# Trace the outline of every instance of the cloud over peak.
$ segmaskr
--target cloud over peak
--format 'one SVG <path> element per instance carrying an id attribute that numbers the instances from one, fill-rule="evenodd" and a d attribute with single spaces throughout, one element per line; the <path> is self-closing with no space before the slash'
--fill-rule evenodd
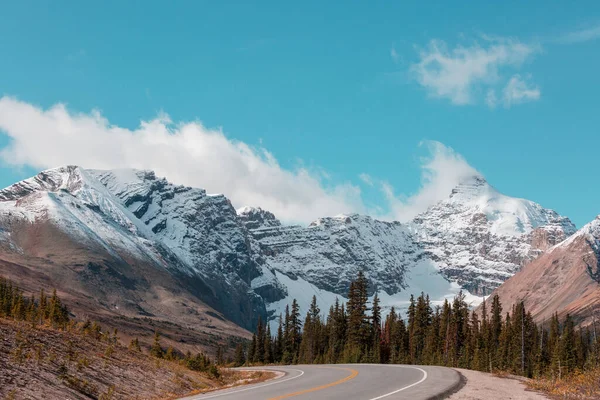
<path id="1" fill-rule="evenodd" d="M 44 109 L 10 97 L 1 97 L 0 102 L 0 130 L 10 138 L 9 144 L 0 150 L 0 160 L 15 167 L 29 166 L 40 170 L 68 164 L 99 169 L 134 168 L 151 170 L 175 183 L 204 188 L 209 192 L 226 194 L 236 208 L 244 206 L 259 206 L 272 212 L 283 221 L 307 223 L 319 217 L 348 213 L 368 213 L 379 218 L 407 221 L 434 203 L 448 196 L 453 188 L 466 175 L 477 173 L 461 156 L 439 142 L 425 142 L 430 155 L 422 160 L 422 185 L 414 195 L 396 195 L 391 184 L 364 173 L 358 177 L 363 184 L 379 191 L 382 196 L 381 206 L 370 208 L 365 205 L 359 186 L 350 182 L 333 183 L 324 170 L 303 168 L 287 169 L 279 164 L 275 156 L 263 147 L 256 147 L 229 138 L 220 130 L 210 129 L 197 122 L 173 123 L 165 113 L 149 121 L 142 121 L 136 129 L 128 129 L 113 125 L 97 111 L 86 113 L 72 113 L 62 103 Z"/>
<path id="2" fill-rule="evenodd" d="M 382 190 L 385 195 L 389 208 L 387 219 L 405 222 L 410 220 L 415 216 L 425 211 L 432 205 L 448 197 L 453 188 L 465 180 L 475 176 L 483 176 L 467 162 L 463 157 L 451 148 L 437 141 L 423 141 L 420 146 L 425 146 L 428 152 L 428 156 L 421 159 L 421 186 L 415 194 L 409 196 L 395 195 L 392 186 L 385 182 L 382 183 Z"/>
<path id="3" fill-rule="evenodd" d="M 45 110 L 9 97 L 2 97 L 0 101 L 0 129 L 12 139 L 0 152 L 0 156 L 6 163 L 16 166 L 26 165 L 40 169 L 75 163 L 84 167 L 101 169 L 124 168 L 150 169 L 176 183 L 205 188 L 210 192 L 225 193 L 236 206 L 259 205 L 274 212 L 284 220 L 304 222 L 325 215 L 333 215 L 343 212 L 365 212 L 360 199 L 360 188 L 349 183 L 330 185 L 320 172 L 301 167 L 291 170 L 281 168 L 273 154 L 264 148 L 252 146 L 227 138 L 222 131 L 207 128 L 199 122 L 192 122 L 173 124 L 166 114 L 149 121 L 142 121 L 136 129 L 131 130 L 112 125 L 97 110 L 87 114 L 75 114 L 68 111 L 64 105 L 58 104 Z"/>

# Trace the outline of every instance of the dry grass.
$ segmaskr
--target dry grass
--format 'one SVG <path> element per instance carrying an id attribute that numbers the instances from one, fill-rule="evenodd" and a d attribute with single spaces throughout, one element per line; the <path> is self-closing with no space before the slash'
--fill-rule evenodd
<path id="1" fill-rule="evenodd" d="M 27 324 L 0 318 L 0 393 L 0 398 L 25 399 L 35 398 L 54 399 L 154 399 L 177 398 L 193 392 L 199 393 L 247 383 L 249 378 L 259 380 L 269 378 L 265 375 L 253 375 L 249 372 L 223 370 L 223 374 L 217 380 L 199 372 L 191 371 L 178 363 L 153 358 L 147 354 L 131 350 L 119 344 L 110 344 L 78 333 L 61 331 L 45 328 L 32 328 Z"/>
<path id="2" fill-rule="evenodd" d="M 543 392 L 556 399 L 600 399 L 600 367 L 592 370 L 582 372 L 578 372 L 561 379 L 552 379 L 540 378 L 531 380 L 527 382 L 528 386 L 533 389 Z"/>

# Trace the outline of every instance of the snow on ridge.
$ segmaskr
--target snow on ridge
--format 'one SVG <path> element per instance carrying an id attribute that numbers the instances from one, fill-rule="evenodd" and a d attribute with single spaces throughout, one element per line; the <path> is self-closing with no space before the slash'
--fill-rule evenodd
<path id="1" fill-rule="evenodd" d="M 596 215 L 595 219 L 585 225 L 580 229 L 565 240 L 555 245 L 547 251 L 551 252 L 558 248 L 567 247 L 578 238 L 583 237 L 595 246 L 596 249 L 600 249 L 600 215 Z"/>
<path id="2" fill-rule="evenodd" d="M 210 196 L 204 190 L 172 184 L 150 171 L 130 169 L 110 170 L 88 170 L 71 166 L 45 171 L 0 192 L 0 214 L 17 209 L 29 218 L 35 218 L 37 211 L 50 213 L 56 219 L 111 248 L 122 248 L 136 255 L 155 245 L 165 246 L 181 262 L 175 267 L 187 272 L 224 280 L 228 284 L 262 296 L 270 311 L 276 312 L 284 300 L 310 293 L 320 293 L 323 298 L 331 300 L 347 291 L 347 286 L 360 269 L 364 272 L 387 305 L 401 306 L 412 292 L 423 290 L 441 301 L 447 295 L 456 293 L 459 287 L 464 287 L 474 294 L 485 294 L 516 272 L 524 262 L 539 254 L 530 244 L 533 229 L 540 227 L 554 234 L 568 236 L 574 228 L 568 219 L 531 201 L 509 197 L 500 193 L 479 176 L 462 181 L 446 199 L 432 206 L 409 223 L 381 221 L 366 215 L 348 214 L 319 218 L 308 226 L 282 226 L 272 213 L 257 207 L 245 207 L 235 210 L 225 195 Z M 75 204 L 87 205 L 80 210 Z"/>
<path id="3" fill-rule="evenodd" d="M 537 203 L 526 199 L 510 197 L 499 192 L 482 177 L 474 177 L 458 185 L 452 192 L 449 198 L 433 206 L 434 209 L 442 204 L 453 205 L 458 208 L 462 208 L 462 212 L 472 213 L 479 212 L 484 214 L 490 222 L 490 231 L 495 234 L 510 236 L 515 236 L 529 233 L 536 228 L 551 224 L 558 224 L 564 227 L 569 235 L 575 231 L 575 227 L 568 218 L 562 217 L 552 210 L 544 208 Z"/>
<path id="4" fill-rule="evenodd" d="M 237 209 L 236 208 L 236 213 L 239 215 L 245 214 L 249 214 L 253 212 L 258 212 L 262 211 L 262 209 L 258 207 L 246 206 L 244 206 Z"/>

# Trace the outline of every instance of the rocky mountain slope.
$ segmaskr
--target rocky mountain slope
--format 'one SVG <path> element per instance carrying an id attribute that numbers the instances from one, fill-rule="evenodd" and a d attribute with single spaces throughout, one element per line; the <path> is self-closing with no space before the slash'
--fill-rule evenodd
<path id="1" fill-rule="evenodd" d="M 318 296 L 322 309 L 327 309 L 336 297 L 343 296 L 358 271 L 363 270 L 371 283 L 371 293 L 378 292 L 385 306 L 404 307 L 410 294 L 426 291 L 438 302 L 464 288 L 476 295 L 487 294 L 547 248 L 571 235 L 576 229 L 568 219 L 527 200 L 511 198 L 498 193 L 483 178 L 475 176 L 455 188 L 448 198 L 434 205 L 409 223 L 386 222 L 359 215 L 344 215 L 319 219 L 306 227 L 284 225 L 270 212 L 257 208 L 244 207 L 236 212 L 227 198 L 221 195 L 207 195 L 204 190 L 174 185 L 150 171 L 121 170 L 107 171 L 84 170 L 78 167 L 64 167 L 46 171 L 0 191 L 0 235 L 3 259 L 55 282 L 57 276 L 74 280 L 76 288 L 114 314 L 167 315 L 165 305 L 169 304 L 168 314 L 195 317 L 187 308 L 192 304 L 204 307 L 204 316 L 212 309 L 243 326 L 250 327 L 259 315 L 277 315 L 295 297 L 304 310 L 313 294 Z M 105 295 L 94 293 L 91 283 L 100 284 L 104 279 L 115 284 L 104 289 Z M 152 295 L 146 288 L 159 286 Z M 186 299 L 171 299 L 173 293 Z"/>
<path id="2" fill-rule="evenodd" d="M 251 276 L 236 275 L 235 260 L 209 251 L 203 252 L 204 258 L 192 263 L 181 255 L 184 250 L 161 240 L 154 225 L 148 225 L 127 208 L 128 203 L 113 195 L 99 180 L 97 173 L 76 167 L 65 167 L 42 172 L 36 176 L 0 191 L 0 274 L 12 279 L 27 290 L 36 291 L 41 287 L 58 289 L 78 317 L 89 316 L 128 334 L 138 331 L 158 329 L 191 346 L 214 346 L 215 337 L 244 336 L 249 334 L 229 321 L 248 327 L 252 326 L 259 315 L 266 315 L 263 300 L 249 289 Z M 165 205 L 181 191 L 186 194 L 185 188 L 161 186 L 161 182 L 140 171 L 138 180 L 130 183 L 141 193 L 163 195 Z M 229 207 L 233 222 L 238 221 L 234 209 L 221 197 L 212 198 L 199 191 L 194 196 L 208 207 Z M 211 229 L 227 231 L 225 212 L 217 213 Z M 179 209 L 174 213 L 180 218 L 193 218 Z M 190 241 L 191 232 L 184 234 L 184 241 Z M 198 207 L 198 216 L 202 215 L 202 207 Z M 230 246 L 235 242 L 231 240 L 226 243 Z"/>
<path id="3" fill-rule="evenodd" d="M 598 323 L 600 312 L 600 216 L 585 226 L 565 241 L 553 247 L 538 258 L 527 265 L 520 271 L 498 288 L 493 294 L 498 294 L 504 308 L 508 310 L 519 301 L 524 301 L 526 308 L 530 311 L 539 324 L 549 320 L 556 311 L 561 319 L 568 313 L 575 316 L 577 322 L 584 326 L 592 323 L 595 318 Z"/>
<path id="4" fill-rule="evenodd" d="M 432 206 L 425 212 L 415 218 L 412 224 L 417 240 L 446 278 L 457 282 L 472 293 L 483 295 L 488 293 L 518 271 L 525 264 L 538 256 L 544 250 L 560 242 L 575 232 L 575 227 L 569 219 L 528 200 L 508 197 L 500 193 L 487 183 L 482 177 L 475 176 L 456 187 L 448 198 Z"/>
<path id="5" fill-rule="evenodd" d="M 405 307 L 411 293 L 427 292 L 435 302 L 453 296 L 461 287 L 476 295 L 488 294 L 544 250 L 563 240 L 576 231 L 569 219 L 530 201 L 503 196 L 479 176 L 474 176 L 456 187 L 448 198 L 434 205 L 407 224 L 384 222 L 366 216 L 348 215 L 319 219 L 307 227 L 284 226 L 269 212 L 259 209 L 246 207 L 237 212 L 259 244 L 260 251 L 272 272 L 270 279 L 265 279 L 266 274 L 252 282 L 254 287 L 266 282 L 277 280 L 287 288 L 288 294 L 284 300 L 269 304 L 269 310 L 277 314 L 294 298 L 299 299 L 301 306 L 307 306 L 311 296 L 315 293 L 323 305 L 328 307 L 337 296 L 347 291 L 349 281 L 362 269 L 370 281 L 372 292 L 377 291 L 386 306 Z M 477 298 L 469 297 L 470 301 L 477 302 Z"/>

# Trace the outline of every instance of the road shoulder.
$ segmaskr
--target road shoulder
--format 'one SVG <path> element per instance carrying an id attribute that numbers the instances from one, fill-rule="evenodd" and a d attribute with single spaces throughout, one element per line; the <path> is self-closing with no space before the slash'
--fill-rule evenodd
<path id="1" fill-rule="evenodd" d="M 546 400 L 549 398 L 539 393 L 531 391 L 519 380 L 508 378 L 503 378 L 487 373 L 476 371 L 461 369 L 454 369 L 463 377 L 464 383 L 463 387 L 458 391 L 446 399 L 451 400 L 468 400 L 491 399 L 533 400 Z"/>

